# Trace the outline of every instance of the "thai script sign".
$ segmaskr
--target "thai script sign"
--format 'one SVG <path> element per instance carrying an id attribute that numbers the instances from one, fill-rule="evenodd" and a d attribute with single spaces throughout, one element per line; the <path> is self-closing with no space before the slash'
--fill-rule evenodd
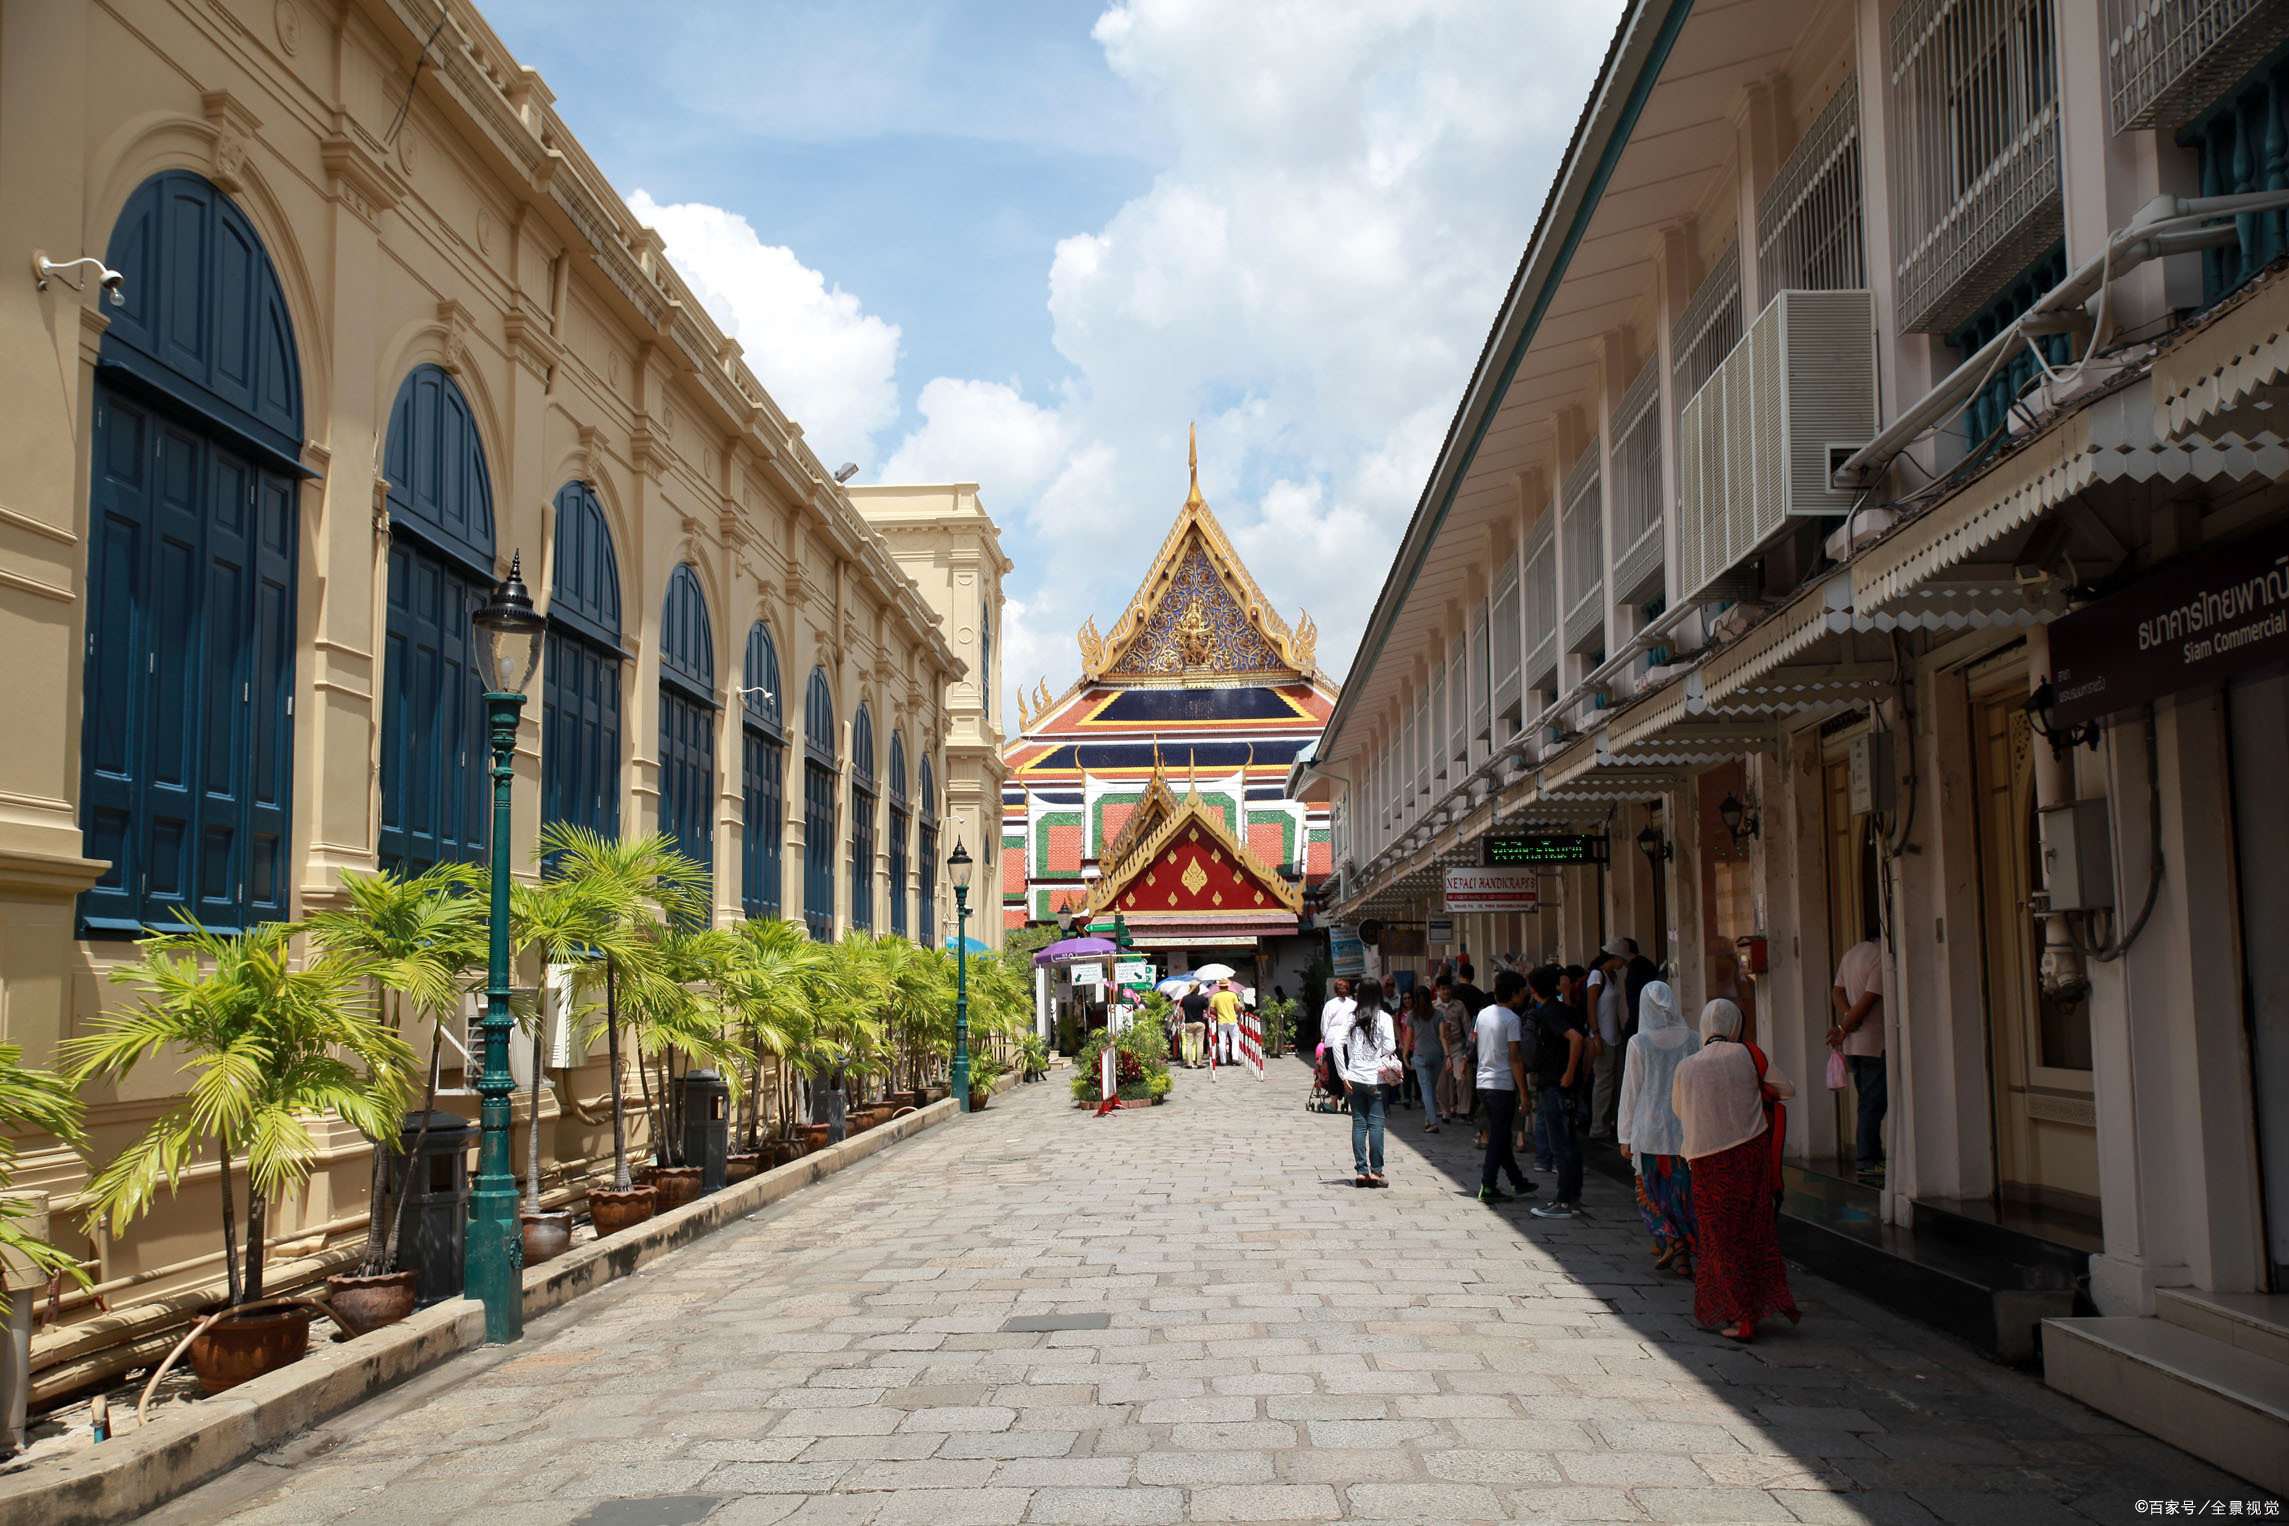
<path id="1" fill-rule="evenodd" d="M 2289 522 L 2282 522 L 2198 555 L 2058 619 L 2049 628 L 2055 727 L 2073 726 L 2268 663 L 2289 659 Z"/>

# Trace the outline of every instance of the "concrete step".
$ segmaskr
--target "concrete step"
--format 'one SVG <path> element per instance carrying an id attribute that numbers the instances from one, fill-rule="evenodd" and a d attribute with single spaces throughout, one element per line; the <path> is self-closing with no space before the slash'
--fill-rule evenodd
<path id="1" fill-rule="evenodd" d="M 2277 1363 L 2289 1365 L 2289 1296 L 2249 1293 L 2209 1293 L 2165 1288 L 2156 1293 L 2157 1315 L 2165 1321 L 2217 1339 Z"/>
<path id="2" fill-rule="evenodd" d="M 2049 1386 L 2279 1495 L 2289 1493 L 2289 1366 L 2161 1317 L 2048 1318 L 2043 1325 L 2044 1374 Z"/>

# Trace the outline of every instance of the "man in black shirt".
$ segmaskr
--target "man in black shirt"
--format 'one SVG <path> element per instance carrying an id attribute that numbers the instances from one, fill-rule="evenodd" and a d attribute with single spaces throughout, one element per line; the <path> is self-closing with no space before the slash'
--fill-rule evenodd
<path id="1" fill-rule="evenodd" d="M 1200 986 L 1196 985 L 1182 998 L 1181 1005 L 1184 1017 L 1184 1061 L 1188 1068 L 1199 1068 L 1203 1046 L 1207 1032 L 1207 1016 L 1209 1008 L 1209 999 Z"/>
<path id="2" fill-rule="evenodd" d="M 1568 1094 L 1586 1074 L 1586 1030 L 1581 1012 L 1558 999 L 1559 979 L 1557 970 L 1545 967 L 1532 971 L 1528 981 L 1537 1000 L 1527 1019 L 1536 1029 L 1535 1066 L 1540 1111 L 1546 1125 L 1557 1176 L 1555 1200 L 1532 1210 L 1536 1217 L 1562 1219 L 1575 1217 L 1582 1184 L 1583 1169 L 1574 1116 L 1568 1107 Z"/>

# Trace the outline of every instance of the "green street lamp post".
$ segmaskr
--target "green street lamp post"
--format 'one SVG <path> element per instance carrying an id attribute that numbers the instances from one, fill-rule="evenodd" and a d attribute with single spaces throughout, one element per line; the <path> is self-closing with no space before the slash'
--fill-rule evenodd
<path id="1" fill-rule="evenodd" d="M 952 1083 L 960 1111 L 966 1113 L 971 1110 L 970 1074 L 966 977 L 966 933 L 967 897 L 974 863 L 958 835 L 957 843 L 948 860 L 949 877 L 957 903 L 957 995 Z"/>
<path id="2" fill-rule="evenodd" d="M 474 616 L 476 662 L 485 693 L 492 756 L 493 816 L 490 844 L 489 937 L 487 1001 L 482 1025 L 483 1055 L 477 1089 L 481 1099 L 479 1164 L 471 1195 L 465 1255 L 464 1293 L 483 1302 L 488 1342 L 509 1343 L 522 1336 L 522 1229 L 510 1148 L 512 1076 L 508 1063 L 512 1025 L 509 980 L 509 850 L 514 748 L 519 719 L 539 657 L 545 625 L 521 580 L 521 557 L 513 556 L 509 574 Z"/>

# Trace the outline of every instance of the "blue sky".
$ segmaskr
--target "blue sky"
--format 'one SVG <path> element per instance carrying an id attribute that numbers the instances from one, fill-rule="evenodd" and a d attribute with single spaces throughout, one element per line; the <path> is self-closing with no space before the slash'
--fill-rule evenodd
<path id="1" fill-rule="evenodd" d="M 1340 678 L 1609 38 L 1619 0 L 842 0 L 835 4 L 491 0 L 485 12 L 521 61 L 541 70 L 572 127 L 828 461 L 857 460 L 865 481 L 976 481 L 1015 562 L 1002 641 L 1004 696 L 1046 678 L 1059 691 L 1077 672 L 1076 627 L 1117 618 L 1184 495 L 1186 424 L 1199 420 L 1204 493 L 1284 615 L 1308 606 L 1322 631 L 1320 663 Z"/>

